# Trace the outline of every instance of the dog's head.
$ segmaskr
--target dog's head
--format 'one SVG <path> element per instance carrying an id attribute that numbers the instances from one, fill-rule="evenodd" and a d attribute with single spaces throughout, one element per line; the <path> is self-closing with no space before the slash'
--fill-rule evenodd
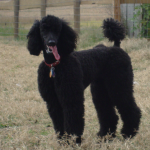
<path id="1" fill-rule="evenodd" d="M 30 30 L 27 36 L 28 38 L 28 49 L 32 55 L 38 55 L 42 49 L 46 55 L 53 55 L 57 61 L 61 57 L 65 56 L 71 53 L 76 47 L 77 39 L 77 35 L 75 31 L 68 25 L 68 23 L 63 20 L 51 15 L 49 15 L 45 17 L 40 21 L 36 21 Z"/>

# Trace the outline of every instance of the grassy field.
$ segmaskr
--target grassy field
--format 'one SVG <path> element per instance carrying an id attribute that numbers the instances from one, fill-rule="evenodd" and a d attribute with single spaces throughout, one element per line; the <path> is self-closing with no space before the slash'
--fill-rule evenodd
<path id="1" fill-rule="evenodd" d="M 132 150 L 150 150 L 150 93 L 150 43 L 145 39 L 127 39 L 122 42 L 121 47 L 131 56 L 134 73 L 134 94 L 137 104 L 141 108 L 142 112 L 142 116 L 139 133 L 131 140 L 126 140 L 124 141 L 120 134 L 120 130 L 122 126 L 122 122 L 120 120 L 117 129 L 117 137 L 113 141 L 104 143 L 103 141 L 101 142 L 97 139 L 96 134 L 98 132 L 99 128 L 96 112 L 92 102 L 91 95 L 89 86 L 85 91 L 85 128 L 83 136 L 83 142 L 81 147 L 74 145 L 68 146 L 65 144 L 61 146 L 56 139 L 56 135 L 54 133 L 53 125 L 51 120 L 47 112 L 46 106 L 40 96 L 38 92 L 37 83 L 37 71 L 39 63 L 43 60 L 42 54 L 38 57 L 29 55 L 29 54 L 26 48 L 26 41 L 16 41 L 4 40 L 0 39 L 0 68 L 1 72 L 0 77 L 0 150 L 59 150 L 57 149 L 66 150 L 78 149 L 81 150 L 96 150 L 100 149 L 104 150 L 108 149 L 113 150 L 123 150 L 127 149 Z M 109 43 L 105 40 L 99 42 L 108 45 L 112 45 Z M 85 40 L 83 36 L 80 40 L 80 43 Z M 80 49 L 83 47 L 79 45 Z M 85 45 L 85 47 L 89 45 Z"/>

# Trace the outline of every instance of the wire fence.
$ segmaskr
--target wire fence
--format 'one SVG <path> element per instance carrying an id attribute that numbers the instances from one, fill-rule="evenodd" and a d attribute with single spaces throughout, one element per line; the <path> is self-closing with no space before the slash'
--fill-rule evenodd
<path id="1" fill-rule="evenodd" d="M 80 34 L 80 39 L 86 42 L 86 43 L 83 42 L 82 48 L 83 47 L 88 45 L 85 44 L 89 42 L 89 46 L 94 43 L 98 42 L 102 39 L 103 35 L 102 35 L 100 26 L 102 25 L 102 21 L 108 17 L 112 17 L 121 21 L 125 24 L 127 31 L 128 37 L 137 37 L 141 36 L 143 37 L 150 38 L 150 0 L 54 0 L 56 1 L 48 0 L 6 0 L 0 0 L 0 38 L 8 38 L 12 39 L 14 38 L 22 40 L 26 40 L 26 36 L 34 21 L 38 19 L 39 20 L 43 17 L 48 14 L 54 15 L 64 19 L 68 21 L 73 28 Z"/>

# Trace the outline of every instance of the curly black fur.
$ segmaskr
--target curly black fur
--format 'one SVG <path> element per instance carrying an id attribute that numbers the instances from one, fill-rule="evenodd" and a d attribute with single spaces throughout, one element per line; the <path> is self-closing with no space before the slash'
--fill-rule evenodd
<path id="1" fill-rule="evenodd" d="M 27 36 L 28 40 L 28 47 L 27 47 L 30 53 L 30 54 L 35 55 L 37 55 L 37 57 L 40 53 L 42 48 L 43 49 L 44 47 L 41 36 L 40 35 L 40 23 L 37 19 L 34 23 Z"/>
<path id="2" fill-rule="evenodd" d="M 118 22 L 112 19 L 105 20 L 103 26 L 105 36 L 116 43 L 113 47 L 107 47 L 103 45 L 97 45 L 92 49 L 75 52 L 77 40 L 77 35 L 73 29 L 63 20 L 49 14 L 40 21 L 37 20 L 29 32 L 28 37 L 28 49 L 32 55 L 38 55 L 42 49 L 45 62 L 49 64 L 54 63 L 56 59 L 53 54 L 46 51 L 48 45 L 52 44 L 57 47 L 58 53 L 61 57 L 60 64 L 55 67 L 55 78 L 50 78 L 49 76 L 50 68 L 42 60 L 38 70 L 38 83 L 39 91 L 44 101 L 46 102 L 49 114 L 52 119 L 56 133 L 59 133 L 60 137 L 66 132 L 70 135 L 75 135 L 78 137 L 76 141 L 77 143 L 81 143 L 81 135 L 83 134 L 84 126 L 84 89 L 91 83 L 91 89 L 92 97 L 97 113 L 100 125 L 100 131 L 98 132 L 98 136 L 103 137 L 108 134 L 112 135 L 114 138 L 118 121 L 118 117 L 115 111 L 115 105 L 120 114 L 123 122 L 122 135 L 126 138 L 135 136 L 138 130 L 141 116 L 141 112 L 135 101 L 133 94 L 133 73 L 130 58 L 127 53 L 117 46 L 120 46 L 120 41 L 124 39 L 125 35 L 123 26 Z"/>
<path id="3" fill-rule="evenodd" d="M 104 36 L 108 38 L 109 40 L 109 41 L 113 42 L 114 40 L 114 46 L 116 46 L 120 47 L 120 43 L 122 42 L 119 42 L 125 38 L 125 29 L 123 25 L 124 24 L 122 24 L 116 20 L 115 20 L 112 18 L 107 18 L 105 21 L 104 19 L 103 26 L 102 25 L 103 29 Z"/>

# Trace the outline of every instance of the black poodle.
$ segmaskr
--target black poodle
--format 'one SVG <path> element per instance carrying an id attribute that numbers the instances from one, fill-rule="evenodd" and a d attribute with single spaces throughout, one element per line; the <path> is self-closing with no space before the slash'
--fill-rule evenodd
<path id="1" fill-rule="evenodd" d="M 135 101 L 133 94 L 133 74 L 130 57 L 120 47 L 120 41 L 125 38 L 125 30 L 122 24 L 112 19 L 112 18 L 104 20 L 103 29 L 104 34 L 110 41 L 114 41 L 114 47 L 107 47 L 103 45 L 98 45 L 92 49 L 80 51 L 74 51 L 77 43 L 77 35 L 73 29 L 69 26 L 67 22 L 49 14 L 40 21 L 35 21 L 27 36 L 28 38 L 28 45 L 27 47 L 31 55 L 39 55 L 41 51 L 43 51 L 44 59 L 39 66 L 38 73 L 38 85 L 39 91 L 47 106 L 49 114 L 52 119 L 55 131 L 59 134 L 59 139 L 66 133 L 69 135 L 77 135 L 76 143 L 81 143 L 81 135 L 83 134 L 84 126 L 84 89 L 91 83 L 91 89 L 92 97 L 97 113 L 100 125 L 100 131 L 98 132 L 98 136 L 103 137 L 108 134 L 114 138 L 118 121 L 118 117 L 115 110 L 115 106 L 117 108 L 123 122 L 123 127 L 121 131 L 124 138 L 133 137 L 138 132 L 141 115 L 141 112 Z"/>

